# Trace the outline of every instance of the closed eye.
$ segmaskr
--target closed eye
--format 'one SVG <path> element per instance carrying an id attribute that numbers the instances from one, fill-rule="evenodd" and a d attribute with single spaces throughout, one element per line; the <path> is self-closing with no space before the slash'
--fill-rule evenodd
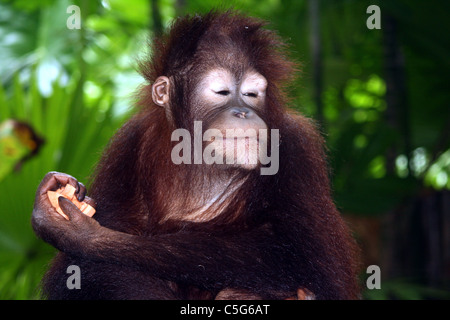
<path id="1" fill-rule="evenodd" d="M 230 94 L 230 91 L 226 90 L 222 90 L 215 93 L 221 95 L 226 96 Z"/>

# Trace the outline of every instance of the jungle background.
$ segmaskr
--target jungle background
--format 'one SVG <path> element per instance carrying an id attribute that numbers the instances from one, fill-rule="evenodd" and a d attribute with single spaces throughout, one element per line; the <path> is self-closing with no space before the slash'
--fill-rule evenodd
<path id="1" fill-rule="evenodd" d="M 236 1 L 194 0 L 126 0 L 80 1 L 30 0 L 0 1 L 0 299 L 39 299 L 39 281 L 56 250 L 36 238 L 31 228 L 30 219 L 36 188 L 46 172 L 54 170 L 68 173 L 87 183 L 95 164 L 111 136 L 132 114 L 136 89 L 144 81 L 136 70 L 138 59 L 148 53 L 147 38 L 166 29 L 177 16 L 233 6 L 238 11 L 270 21 L 268 27 L 275 30 L 288 42 L 291 57 L 301 65 L 301 72 L 291 89 L 292 107 L 315 119 L 319 124 L 327 143 L 335 202 L 352 228 L 363 253 L 361 281 L 365 288 L 367 265 L 378 265 L 381 270 L 381 289 L 363 290 L 364 299 L 448 299 L 450 295 L 450 58 L 450 1 L 393 0 L 385 1 L 345 0 L 258 0 Z M 372 14 L 365 11 L 373 3 L 381 9 L 381 29 L 369 29 L 365 23 Z M 69 29 L 66 22 L 73 13 L 66 9 L 72 4 L 80 7 L 81 29 Z"/>

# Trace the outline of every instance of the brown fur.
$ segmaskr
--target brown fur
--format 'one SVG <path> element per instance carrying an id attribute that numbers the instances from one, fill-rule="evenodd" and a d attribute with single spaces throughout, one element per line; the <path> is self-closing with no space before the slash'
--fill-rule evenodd
<path id="1" fill-rule="evenodd" d="M 113 263 L 93 261 L 60 255 L 48 274 L 45 287 L 49 298 L 205 298 L 212 299 L 221 291 L 220 297 L 231 297 L 242 289 L 241 297 L 283 299 L 294 296 L 299 288 L 306 288 L 319 299 L 356 299 L 359 295 L 357 280 L 357 250 L 349 231 L 332 201 L 322 137 L 308 118 L 288 112 L 285 108 L 287 101 L 284 89 L 292 79 L 296 67 L 284 54 L 285 46 L 275 33 L 263 28 L 263 22 L 231 12 L 222 13 L 212 12 L 204 16 L 190 16 L 176 20 L 169 33 L 154 41 L 151 59 L 141 64 L 142 73 L 149 83 L 140 91 L 140 111 L 117 132 L 98 166 L 89 195 L 97 201 L 96 219 L 105 227 L 138 236 L 138 243 L 123 248 L 109 248 Z M 217 64 L 238 74 L 252 67 L 268 80 L 266 108 L 262 115 L 269 128 L 280 130 L 280 169 L 275 176 L 262 176 L 256 171 L 235 170 L 222 172 L 213 166 L 199 165 L 174 165 L 169 155 L 174 144 L 169 137 L 176 127 L 192 130 L 192 122 L 200 117 L 190 109 L 190 93 L 204 71 Z M 219 183 L 220 190 L 231 190 L 223 204 L 211 208 L 210 218 L 202 222 L 184 218 L 196 207 L 204 194 Z M 156 78 L 163 75 L 171 78 L 171 106 L 175 122 L 168 122 L 163 108 L 155 105 L 151 98 L 151 85 Z M 65 268 L 68 264 L 82 265 L 83 278 L 90 283 L 88 289 L 70 292 L 64 288 Z M 149 246 L 152 241 L 161 247 Z M 206 269 L 197 271 L 199 264 Z"/>

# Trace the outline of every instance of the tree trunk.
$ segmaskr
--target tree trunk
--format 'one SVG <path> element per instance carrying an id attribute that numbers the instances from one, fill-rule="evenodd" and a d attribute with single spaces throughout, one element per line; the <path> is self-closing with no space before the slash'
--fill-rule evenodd
<path id="1" fill-rule="evenodd" d="M 395 132 L 403 132 L 400 129 L 400 116 L 405 116 L 406 106 L 406 98 L 404 72 L 404 61 L 397 38 L 396 20 L 388 14 L 383 11 L 382 16 L 383 47 L 385 68 L 386 98 L 387 108 L 385 114 L 386 124 Z M 407 239 L 404 237 L 408 233 L 410 218 L 406 215 L 400 213 L 395 209 L 388 213 L 384 222 L 385 237 L 384 267 L 384 273 L 388 278 L 400 276 L 403 271 L 404 261 L 409 259 L 407 256 L 409 252 Z M 395 176 L 395 162 L 396 158 L 399 154 L 399 142 L 397 139 L 394 145 L 390 146 L 386 153 L 386 170 L 388 175 Z M 409 158 L 409 152 L 405 155 Z"/>
<path id="2" fill-rule="evenodd" d="M 153 24 L 152 26 L 153 30 L 154 35 L 158 35 L 162 34 L 163 29 L 161 15 L 160 13 L 158 0 L 151 0 L 151 13 Z"/>
<path id="3" fill-rule="evenodd" d="M 320 29 L 320 13 L 319 0 L 309 0 L 308 3 L 309 10 L 310 32 L 310 43 L 312 64 L 313 82 L 313 99 L 316 106 L 316 118 L 320 126 L 324 126 L 323 110 L 322 93 L 323 89 L 322 76 L 322 51 Z"/>
<path id="4" fill-rule="evenodd" d="M 409 116 L 409 109 L 407 101 L 407 95 L 405 75 L 405 63 L 403 53 L 397 38 L 397 24 L 394 18 L 387 13 L 383 13 L 382 18 L 383 43 L 385 66 L 386 96 L 387 109 L 385 115 L 387 124 L 395 131 L 400 133 L 403 141 L 398 141 L 397 144 L 391 147 L 386 156 L 386 167 L 388 174 L 395 174 L 395 159 L 402 151 L 408 159 L 408 163 L 410 163 L 409 159 L 411 151 Z M 403 143 L 403 147 L 398 145 Z"/>

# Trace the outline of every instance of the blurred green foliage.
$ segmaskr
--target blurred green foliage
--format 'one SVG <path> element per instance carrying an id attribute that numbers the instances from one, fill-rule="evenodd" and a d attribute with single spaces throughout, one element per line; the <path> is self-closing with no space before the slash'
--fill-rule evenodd
<path id="1" fill-rule="evenodd" d="M 450 29 L 447 17 L 450 7 L 448 2 L 432 1 L 425 3 L 418 0 L 375 1 L 381 7 L 382 14 L 389 13 L 398 21 L 398 38 L 404 53 L 407 79 L 408 113 L 405 118 L 409 125 L 409 131 L 388 124 L 386 120 L 387 104 L 382 32 L 378 30 L 368 30 L 366 26 L 366 8 L 374 1 L 358 0 L 321 0 L 320 7 L 323 78 L 323 88 L 320 95 L 323 102 L 322 114 L 318 114 L 313 94 L 308 1 L 268 0 L 224 1 L 214 0 L 105 0 L 101 1 L 35 0 L 1 1 L 0 6 L 0 123 L 11 118 L 28 122 L 46 141 L 39 153 L 0 181 L 0 299 L 38 299 L 38 283 L 54 250 L 35 237 L 29 225 L 35 190 L 45 173 L 52 170 L 66 172 L 86 182 L 102 150 L 115 130 L 126 120 L 135 101 L 133 94 L 143 81 L 135 69 L 137 59 L 148 52 L 147 39 L 158 26 L 156 18 L 160 18 L 162 28 L 167 28 L 173 18 L 182 14 L 208 11 L 213 8 L 233 8 L 269 21 L 269 26 L 287 40 L 291 57 L 301 65 L 302 71 L 291 89 L 292 107 L 312 117 L 323 119 L 322 128 L 328 144 L 336 201 L 342 212 L 365 216 L 382 216 L 400 205 L 404 199 L 418 194 L 425 189 L 450 189 L 450 143 L 449 138 L 450 116 L 448 83 L 450 39 L 444 36 Z M 443 292 L 412 283 L 392 281 L 387 283 L 385 290 L 368 292 L 364 296 L 371 299 L 441 297 Z M 65 9 L 74 3 L 81 8 L 82 25 L 80 30 L 69 30 L 65 22 L 70 15 Z M 386 153 L 394 146 L 396 150 L 395 171 L 390 173 Z"/>
<path id="2" fill-rule="evenodd" d="M 9 298 L 13 297 L 21 299 L 35 297 L 34 289 L 50 256 L 53 252 L 34 237 L 30 227 L 30 214 L 36 188 L 45 173 L 54 170 L 66 172 L 74 172 L 84 180 L 89 175 L 102 147 L 106 144 L 118 121 L 111 116 L 112 112 L 110 97 L 104 94 L 90 103 L 79 104 L 75 94 L 80 83 L 75 77 L 72 82 L 63 87 L 56 81 L 50 86 L 52 93 L 44 98 L 38 88 L 36 77 L 32 76 L 26 89 L 19 81 L 14 81 L 11 99 L 0 100 L 3 117 L 25 120 L 46 139 L 37 156 L 30 159 L 18 170 L 6 176 L 0 183 L 1 200 L 0 205 L 0 280 L 0 298 Z"/>

